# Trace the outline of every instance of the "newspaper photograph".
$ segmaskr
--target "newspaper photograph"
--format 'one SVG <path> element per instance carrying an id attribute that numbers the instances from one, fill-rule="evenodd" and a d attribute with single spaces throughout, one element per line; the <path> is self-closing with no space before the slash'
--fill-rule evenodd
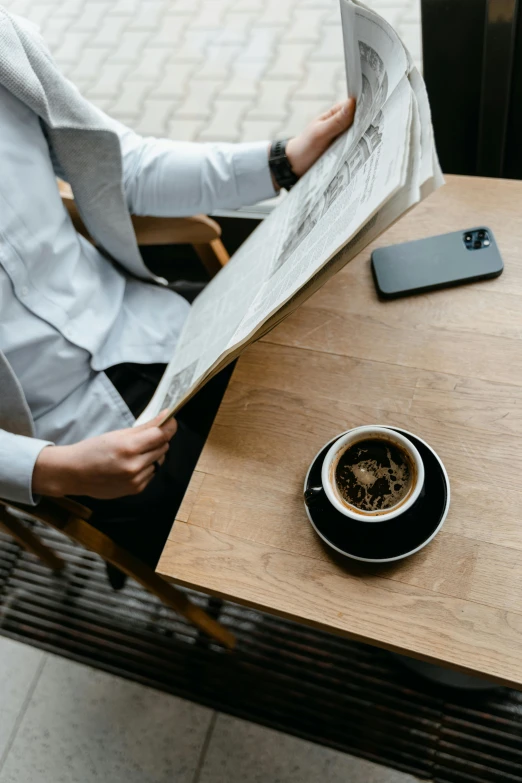
<path id="1" fill-rule="evenodd" d="M 394 29 L 376 13 L 354 0 L 340 0 L 348 94 L 357 100 L 354 122 L 350 129 L 339 137 L 257 228 L 194 301 L 175 352 L 152 399 L 137 423 L 148 421 L 165 408 L 173 416 L 206 381 L 240 354 L 245 346 L 259 338 L 289 314 L 405 212 L 444 183 L 435 149 L 429 104 L 423 80 Z"/>

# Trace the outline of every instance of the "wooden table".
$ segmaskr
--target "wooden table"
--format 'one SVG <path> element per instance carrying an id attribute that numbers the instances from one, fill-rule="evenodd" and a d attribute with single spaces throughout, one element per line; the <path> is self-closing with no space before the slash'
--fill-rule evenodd
<path id="1" fill-rule="evenodd" d="M 363 641 L 522 689 L 522 182 L 450 177 L 447 184 L 389 230 L 376 244 L 382 245 L 485 224 L 493 229 L 505 262 L 505 273 L 495 280 L 391 302 L 378 301 L 370 272 L 370 246 L 285 322 L 245 352 L 237 366 L 157 570 L 175 582 Z M 306 469 L 317 450 L 337 433 L 368 422 L 395 425 L 414 432 L 431 444 L 443 459 L 451 480 L 452 500 L 449 515 L 441 532 L 429 546 L 409 559 L 386 565 L 367 565 L 334 557 L 312 530 L 303 508 L 302 489 Z"/>

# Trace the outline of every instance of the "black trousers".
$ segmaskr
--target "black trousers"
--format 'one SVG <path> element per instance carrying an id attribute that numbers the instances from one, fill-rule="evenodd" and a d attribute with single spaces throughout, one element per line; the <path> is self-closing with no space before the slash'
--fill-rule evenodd
<path id="1" fill-rule="evenodd" d="M 84 497 L 78 499 L 93 510 L 92 524 L 107 535 L 114 541 L 151 566 L 155 567 L 172 526 L 174 519 L 228 383 L 233 367 L 231 365 L 216 376 L 186 404 L 177 416 L 178 430 L 173 438 L 165 461 L 145 490 L 141 494 L 110 500 L 100 500 Z M 106 374 L 135 416 L 143 411 L 153 394 L 166 365 L 147 365 L 123 364 L 107 369 Z"/>

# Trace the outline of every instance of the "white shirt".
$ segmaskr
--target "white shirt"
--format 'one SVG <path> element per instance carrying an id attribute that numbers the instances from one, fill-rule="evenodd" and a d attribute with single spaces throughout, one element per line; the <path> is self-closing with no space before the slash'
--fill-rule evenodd
<path id="1" fill-rule="evenodd" d="M 190 305 L 175 293 L 159 286 L 131 278 L 76 232 L 59 196 L 47 145 L 37 116 L 0 84 L 0 345 L 20 381 L 34 419 L 37 439 L 64 444 L 132 424 L 133 416 L 102 370 L 125 361 L 141 363 L 167 362 L 172 356 Z M 131 213 L 163 216 L 188 215 L 255 202 L 275 195 L 268 167 L 268 142 L 238 145 L 202 145 L 143 138 L 116 122 L 123 156 L 125 193 Z"/>

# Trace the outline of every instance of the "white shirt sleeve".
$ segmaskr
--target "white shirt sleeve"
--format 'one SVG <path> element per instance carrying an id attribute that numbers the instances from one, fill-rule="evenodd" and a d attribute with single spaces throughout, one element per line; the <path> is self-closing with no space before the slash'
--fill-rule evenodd
<path id="1" fill-rule="evenodd" d="M 239 144 L 217 143 L 207 144 L 175 141 L 141 136 L 120 123 L 113 121 L 113 126 L 120 138 L 123 162 L 123 174 L 124 188 L 129 209 L 132 214 L 164 217 L 177 216 L 190 216 L 201 212 L 208 213 L 218 208 L 234 209 L 276 196 L 268 164 L 269 141 Z"/>
<path id="2" fill-rule="evenodd" d="M 35 463 L 42 449 L 49 445 L 53 445 L 51 442 L 21 435 L 16 435 L 4 430 L 0 430 L 0 495 L 3 499 L 30 505 L 35 505 L 39 499 L 32 496 L 32 476 Z"/>

